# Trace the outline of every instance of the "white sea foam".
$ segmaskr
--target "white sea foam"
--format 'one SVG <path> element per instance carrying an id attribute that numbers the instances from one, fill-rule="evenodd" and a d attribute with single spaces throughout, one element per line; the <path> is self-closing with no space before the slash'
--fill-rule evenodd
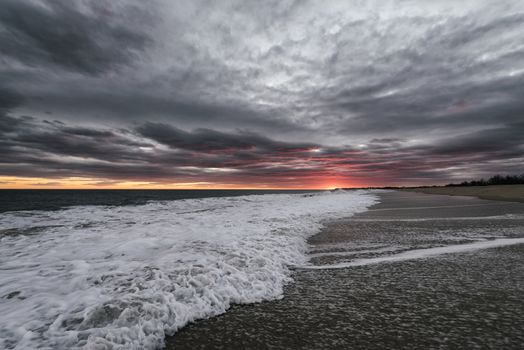
<path id="1" fill-rule="evenodd" d="M 388 208 L 374 209 L 371 211 L 393 211 L 406 210 L 410 211 L 415 210 L 440 209 L 445 208 L 453 208 L 476 207 L 489 206 L 498 205 L 503 206 L 512 204 L 512 202 L 498 202 L 496 203 L 471 204 L 465 205 L 467 204 L 457 205 L 452 205 L 430 206 L 426 206 L 402 207 Z"/>
<path id="2" fill-rule="evenodd" d="M 524 244 L 524 238 L 504 238 L 500 239 L 489 240 L 463 244 L 453 245 L 423 249 L 417 249 L 406 251 L 401 253 L 373 258 L 357 259 L 351 261 L 334 264 L 324 265 L 307 265 L 301 266 L 301 268 L 308 269 L 337 269 L 361 266 L 383 263 L 404 261 L 408 260 L 428 258 L 444 254 L 459 253 L 467 252 L 481 249 L 485 249 L 505 246 L 519 244 Z"/>
<path id="3" fill-rule="evenodd" d="M 327 257 L 338 257 L 356 255 L 372 253 L 374 254 L 379 253 L 387 252 L 391 252 L 398 251 L 404 248 L 400 246 L 388 246 L 388 247 L 373 249 L 363 249 L 351 251 L 336 251 L 326 252 L 314 253 L 307 255 L 310 259 L 314 258 Z"/>
<path id="4" fill-rule="evenodd" d="M 364 210 L 378 200 L 371 192 L 354 192 L 320 193 L 313 195 L 285 194 L 179 200 L 121 207 L 79 207 L 53 212 L 17 212 L 0 215 L 0 282 L 0 348 L 13 349 L 153 349 L 162 346 L 165 334 L 171 334 L 191 321 L 223 313 L 234 303 L 252 303 L 281 297 L 284 284 L 290 281 L 288 267 L 306 263 L 306 238 L 320 230 L 323 220 L 347 216 Z"/>
<path id="5" fill-rule="evenodd" d="M 380 219 L 376 218 L 366 219 L 355 219 L 354 222 L 416 222 L 439 221 L 470 221 L 493 220 L 520 220 L 524 219 L 524 215 L 518 214 L 503 214 L 505 215 L 481 216 L 459 217 L 443 217 L 421 218 L 392 218 Z"/>

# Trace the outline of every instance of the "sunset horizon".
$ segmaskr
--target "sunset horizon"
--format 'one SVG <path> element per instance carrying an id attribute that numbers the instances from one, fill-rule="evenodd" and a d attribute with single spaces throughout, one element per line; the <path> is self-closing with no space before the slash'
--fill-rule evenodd
<path id="1" fill-rule="evenodd" d="M 84 350 L 343 349 L 521 349 L 524 342 L 524 35 L 524 0 L 189 0 L 0 0 L 0 350 Z"/>
<path id="2" fill-rule="evenodd" d="M 184 183 L 162 182 L 154 183 L 143 181 L 120 181 L 108 182 L 103 179 L 70 178 L 66 179 L 32 178 L 20 178 L 0 177 L 0 189 L 35 189 L 49 190 L 54 189 L 75 190 L 79 189 L 92 190 L 175 190 L 179 189 L 188 190 L 229 190 L 233 189 L 238 190 L 330 190 L 343 188 L 354 189 L 364 188 L 395 187 L 411 187 L 417 185 L 403 184 L 392 185 L 388 184 L 357 184 L 346 182 L 340 180 L 336 181 L 324 180 L 318 181 L 312 180 L 306 184 L 287 184 L 280 186 L 277 184 L 266 183 L 245 185 L 247 184 L 208 183 L 204 182 L 190 183 Z M 440 185 L 439 184 L 424 184 L 429 186 Z"/>
<path id="3" fill-rule="evenodd" d="M 162 1 L 155 5 L 137 1 L 121 2 L 6 0 L 0 11 L 1 68 L 0 73 L 0 188 L 181 188 L 309 188 L 440 185 L 502 174 L 521 174 L 524 150 L 521 94 L 524 72 L 518 43 L 522 30 L 517 13 L 521 6 L 512 2 L 498 6 L 473 1 L 463 4 L 446 1 L 420 5 L 404 0 L 393 6 L 370 2 L 355 7 L 335 0 L 320 8 L 312 2 L 279 2 L 272 6 L 234 2 L 213 6 L 199 1 L 190 4 Z"/>

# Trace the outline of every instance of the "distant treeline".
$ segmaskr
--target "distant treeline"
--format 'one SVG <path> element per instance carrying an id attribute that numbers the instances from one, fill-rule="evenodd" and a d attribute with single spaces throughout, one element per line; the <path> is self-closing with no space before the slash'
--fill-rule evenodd
<path id="1" fill-rule="evenodd" d="M 524 184 L 524 174 L 519 175 L 496 175 L 492 177 L 487 180 L 483 179 L 470 181 L 465 181 L 459 184 L 449 184 L 445 187 L 464 186 L 476 186 L 499 185 L 505 185 L 520 184 Z"/>

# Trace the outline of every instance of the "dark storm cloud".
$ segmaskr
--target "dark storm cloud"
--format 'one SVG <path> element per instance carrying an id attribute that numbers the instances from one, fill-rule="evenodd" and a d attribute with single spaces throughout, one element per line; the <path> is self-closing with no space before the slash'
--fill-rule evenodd
<path id="1" fill-rule="evenodd" d="M 0 128 L 0 153 L 7 155 L 0 160 L 2 165 L 0 175 L 64 177 L 69 176 L 86 176 L 123 179 L 165 179 L 182 176 L 214 176 L 206 172 L 206 168 L 225 168 L 232 165 L 240 170 L 245 166 L 257 164 L 263 160 L 274 161 L 282 158 L 290 159 L 306 152 L 313 144 L 299 144 L 279 142 L 254 134 L 228 134 L 210 130 L 196 130 L 192 132 L 186 132 L 168 125 L 149 123 L 137 128 L 144 136 L 137 140 L 135 133 L 127 130 L 112 130 L 70 126 L 60 122 L 48 121 L 40 122 L 32 118 L 14 118 L 0 116 L 0 125 L 11 124 L 12 128 Z M 164 150 L 154 147 L 148 140 L 152 140 L 169 145 L 173 150 Z"/>
<path id="2" fill-rule="evenodd" d="M 18 106 L 22 103 L 22 96 L 19 94 L 5 87 L 0 86 L 0 113 L 4 113 Z"/>
<path id="3" fill-rule="evenodd" d="M 3 142 L 0 147 L 4 148 L 2 153 L 6 155 L 2 161 L 12 163 L 24 162 L 27 157 L 39 157 L 43 154 L 58 156 L 69 156 L 98 159 L 109 161 L 119 160 L 123 161 L 137 159 L 132 147 L 147 147 L 148 143 L 134 141 L 106 130 L 91 129 L 80 127 L 66 127 L 62 122 L 39 122 L 30 117 L 18 118 L 3 116 L 0 120 L 0 130 Z"/>
<path id="4" fill-rule="evenodd" d="M 519 120 L 524 105 L 521 98 L 523 82 L 522 74 L 524 51 L 518 43 L 524 37 L 524 15 L 510 13 L 488 19 L 476 18 L 452 18 L 429 25 L 435 19 L 418 17 L 404 18 L 402 23 L 395 21 L 384 21 L 387 28 L 392 30 L 388 33 L 372 30 L 361 33 L 368 42 L 383 41 L 382 53 L 372 56 L 368 51 L 370 46 L 362 43 L 363 50 L 352 45 L 350 53 L 346 48 L 355 41 L 347 34 L 359 32 L 354 27 L 337 34 L 336 41 L 339 49 L 336 53 L 336 60 L 329 61 L 328 66 L 334 67 L 341 66 L 340 70 L 344 71 L 342 60 L 346 58 L 359 62 L 350 55 L 361 54 L 371 61 L 363 61 L 361 66 L 345 78 L 338 78 L 342 81 L 319 94 L 323 110 L 342 119 L 338 126 L 347 133 L 363 133 L 369 135 L 386 135 L 391 132 L 410 136 L 422 130 L 437 129 L 445 134 L 448 129 L 467 129 L 477 125 L 494 125 Z M 404 41 L 396 37 L 406 27 L 411 29 L 413 34 L 406 32 Z M 378 25 L 371 20 L 367 27 L 372 28 Z M 390 44 L 401 44 L 399 49 Z M 344 118 L 345 113 L 352 117 Z"/>
<path id="5" fill-rule="evenodd" d="M 522 172 L 524 152 L 522 139 L 524 107 L 524 3 L 507 0 L 492 2 L 478 0 L 417 2 L 405 0 L 353 2 L 331 0 L 320 6 L 314 1 L 227 2 L 113 1 L 25 1 L 5 0 L 0 7 L 0 175 L 57 177 L 78 176 L 98 177 L 109 184 L 119 180 L 267 182 L 270 178 L 287 185 L 317 177 L 338 177 L 361 183 L 393 184 L 443 182 L 499 172 Z"/>
<path id="6" fill-rule="evenodd" d="M 8 116 L 9 115 L 2 115 L 1 110 L 0 112 L 0 133 L 4 133 L 16 130 L 23 122 L 22 120 Z"/>
<path id="7" fill-rule="evenodd" d="M 0 44 L 3 56 L 34 66 L 51 65 L 57 65 L 69 70 L 90 74 L 99 74 L 114 68 L 129 61 L 134 55 L 136 51 L 144 48 L 148 40 L 144 34 L 135 32 L 129 27 L 117 22 L 115 13 L 111 13 L 110 3 L 98 2 L 98 12 L 93 3 L 82 3 L 88 4 L 93 13 L 89 14 L 81 12 L 79 2 L 56 0 L 37 3 L 28 1 L 4 0 L 0 8 Z"/>
<path id="8" fill-rule="evenodd" d="M 314 144 L 306 144 L 277 142 L 250 132 L 246 132 L 239 134 L 224 133 L 209 129 L 198 129 L 192 132 L 187 132 L 173 127 L 169 125 L 158 123 L 147 123 L 137 128 L 137 131 L 143 136 L 174 148 L 178 148 L 192 151 L 205 152 L 246 150 L 285 151 L 303 151 L 317 146 Z"/>
<path id="9" fill-rule="evenodd" d="M 76 176 L 108 179 L 112 181 L 124 180 L 169 182 L 198 180 L 225 183 L 264 183 L 269 179 L 290 185 L 327 177 L 346 177 L 364 184 L 379 184 L 385 181 L 391 184 L 401 184 L 407 181 L 419 183 L 442 178 L 453 179 L 453 172 L 445 169 L 452 168 L 471 167 L 470 163 L 475 160 L 477 164 L 474 170 L 481 175 L 486 174 L 485 167 L 497 157 L 518 158 L 523 153 L 509 154 L 512 150 L 524 148 L 524 142 L 517 136 L 522 130 L 522 125 L 471 133 L 452 143 L 445 142 L 441 145 L 426 145 L 414 148 L 404 145 L 404 140 L 390 139 L 376 140 L 371 146 L 361 149 L 350 147 L 326 147 L 312 143 L 294 143 L 280 142 L 252 133 L 224 133 L 213 130 L 195 130 L 187 132 L 170 125 L 146 123 L 135 130 L 88 128 L 50 121 L 41 122 L 29 117 L 15 118 L 0 117 L 0 125 L 10 123 L 14 127 L 1 129 L 0 152 L 5 155 L 0 161 L 0 175 L 57 178 Z M 503 169 L 517 171 L 518 167 L 498 164 Z M 481 147 L 482 142 L 497 144 L 501 147 Z M 151 141 L 170 147 L 166 148 L 155 146 Z"/>
<path id="10" fill-rule="evenodd" d="M 152 147 L 148 142 L 148 138 L 132 139 L 133 133 L 120 130 L 106 130 L 75 127 L 55 122 L 39 122 L 29 118 L 11 118 L 17 122 L 13 128 L 2 131 L 1 152 L 7 156 L 1 159 L 1 175 L 18 176 L 36 176 L 57 178 L 72 176 L 87 176 L 112 179 L 163 180 L 197 177 L 219 180 L 227 179 L 230 171 L 238 172 L 239 179 L 244 177 L 287 176 L 301 176 L 304 170 L 300 166 L 288 167 L 282 162 L 295 160 L 308 152 L 307 148 L 315 145 L 307 143 L 298 144 L 279 142 L 254 134 L 228 134 L 210 130 L 196 130 L 192 132 L 185 132 L 168 125 L 146 124 L 139 128 L 147 136 L 169 145 L 173 150 L 164 150 Z M 224 174 L 209 172 L 210 168 L 227 170 Z M 192 135 L 197 135 L 198 143 L 193 143 Z M 159 127 L 167 130 L 167 134 L 161 134 Z"/>
<path id="11" fill-rule="evenodd" d="M 465 85 L 456 87 L 443 86 L 434 81 L 435 87 L 425 88 L 426 91 L 408 92 L 412 96 L 402 95 L 387 98 L 369 99 L 365 101 L 346 102 L 341 106 L 359 114 L 347 120 L 343 128 L 347 132 L 362 132 L 370 135 L 377 134 L 383 135 L 389 132 L 410 133 L 430 129 L 436 129 L 444 131 L 456 128 L 467 129 L 479 125 L 494 126 L 521 120 L 524 109 L 524 103 L 519 96 L 523 93 L 524 79 L 519 79 L 507 78 L 507 79 L 495 82 L 489 82 L 484 85 L 475 87 Z M 489 99 L 494 97 L 505 95 L 501 101 L 489 104 Z M 417 79 L 415 73 L 411 80 Z"/>
<path id="12" fill-rule="evenodd" d="M 452 155 L 456 153 L 463 154 L 475 154 L 489 156 L 495 158 L 497 154 L 502 154 L 508 152 L 515 152 L 516 155 L 524 156 L 524 122 L 509 124 L 507 126 L 482 130 L 459 136 L 452 138 L 447 138 L 440 140 L 438 145 L 434 146 L 431 151 L 435 153 L 446 155 Z"/>
<path id="13" fill-rule="evenodd" d="M 142 122 L 144 117 L 166 121 L 174 120 L 178 123 L 195 126 L 205 124 L 227 128 L 233 128 L 239 125 L 246 125 L 266 130 L 273 130 L 277 128 L 282 131 L 303 129 L 302 127 L 286 119 L 284 109 L 265 106 L 250 105 L 243 102 L 229 103 L 218 101 L 200 101 L 194 94 L 186 97 L 174 96 L 165 96 L 165 91 L 157 91 L 158 86 L 142 86 L 138 83 L 124 86 L 97 86 L 97 82 L 92 82 L 93 86 L 88 87 L 71 83 L 68 90 L 62 90 L 57 87 L 57 92 L 30 92 L 31 105 L 45 111 L 57 111 L 62 114 L 66 113 L 67 119 L 83 120 L 88 119 L 97 122 L 109 120 L 113 121 Z M 77 115 L 83 116 L 87 110 L 90 114 L 88 118 L 70 117 Z M 174 81 L 172 85 L 179 86 Z"/>

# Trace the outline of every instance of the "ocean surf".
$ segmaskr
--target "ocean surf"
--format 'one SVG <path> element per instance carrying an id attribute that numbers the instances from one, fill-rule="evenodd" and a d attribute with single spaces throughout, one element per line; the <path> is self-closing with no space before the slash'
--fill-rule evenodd
<path id="1" fill-rule="evenodd" d="M 290 267 L 304 265 L 307 261 L 307 238 L 321 229 L 324 222 L 361 212 L 378 201 L 377 195 L 366 191 L 341 191 L 304 194 L 274 194 L 158 201 L 136 206 L 79 206 L 57 211 L 23 211 L 0 214 L 0 347 L 8 349 L 154 349 L 163 347 L 165 335 L 171 335 L 190 322 L 224 313 L 232 304 L 252 303 L 281 298 L 284 284 L 291 282 Z"/>

